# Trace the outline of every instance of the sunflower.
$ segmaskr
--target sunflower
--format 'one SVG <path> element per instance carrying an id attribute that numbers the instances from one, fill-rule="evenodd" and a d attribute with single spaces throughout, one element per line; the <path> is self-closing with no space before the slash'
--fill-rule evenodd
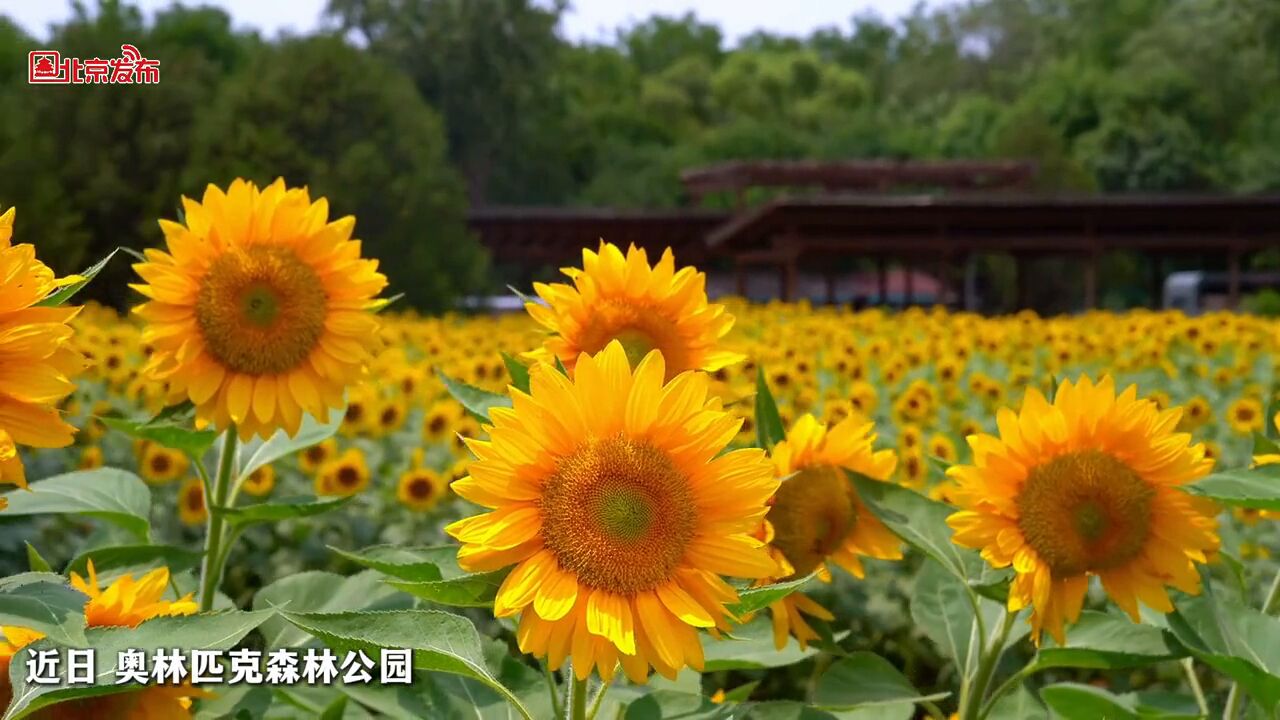
<path id="1" fill-rule="evenodd" d="M 303 449 L 299 454 L 299 464 L 302 470 L 310 474 L 318 473 L 320 469 L 326 462 L 337 454 L 337 441 L 332 438 L 328 438 L 316 444 Z"/>
<path id="2" fill-rule="evenodd" d="M 1214 504 L 1183 492 L 1180 486 L 1206 474 L 1212 466 L 1202 445 L 1190 445 L 1190 435 L 1175 432 L 1182 409 L 1159 411 L 1151 401 L 1139 398 L 1133 385 L 1117 396 L 1110 376 L 1095 384 L 1086 376 L 1076 383 L 1062 382 L 1051 405 L 1037 389 L 1027 390 L 1019 413 L 1002 407 L 997 418 L 1000 436 L 976 435 L 969 438 L 975 464 L 951 467 L 949 474 L 959 485 L 952 495 L 961 510 L 948 518 L 957 544 L 978 549 L 994 567 L 1013 566 L 1016 573 L 1007 604 L 1012 612 L 1031 605 L 1032 636 L 1037 642 L 1044 628 L 1060 643 L 1064 642 L 1064 623 L 1077 620 L 1091 575 L 1098 575 L 1111 598 L 1137 622 L 1139 601 L 1166 614 L 1173 610 L 1165 584 L 1191 594 L 1199 591 L 1200 579 L 1194 564 L 1218 548 Z"/>
<path id="3" fill-rule="evenodd" d="M 634 364 L 652 350 L 660 350 L 665 360 L 668 380 L 684 370 L 699 369 L 711 371 L 742 361 L 742 355 L 715 349 L 735 321 L 722 305 L 708 303 L 705 288 L 706 276 L 691 266 L 676 270 L 673 254 L 668 248 L 655 266 L 650 267 L 646 252 L 631 245 L 625 256 L 617 246 L 602 241 L 597 252 L 583 249 L 583 267 L 562 270 L 574 283 L 534 284 L 535 291 L 548 304 L 526 303 L 529 314 L 552 334 L 539 349 L 527 354 L 528 359 L 550 362 L 557 357 L 571 372 L 580 353 L 596 354 L 614 339 L 621 343 Z"/>
<path id="4" fill-rule="evenodd" d="M 260 497 L 270 494 L 274 487 L 276 478 L 273 466 L 267 464 L 255 468 L 245 479 L 243 485 L 244 491 L 253 496 Z"/>
<path id="5" fill-rule="evenodd" d="M 866 575 L 860 556 L 888 559 L 901 559 L 900 542 L 865 506 L 844 472 L 850 470 L 883 482 L 892 476 L 897 461 L 893 450 L 874 450 L 874 423 L 851 417 L 830 428 L 805 414 L 788 430 L 786 438 L 774 447 L 771 455 L 778 475 L 785 478 L 772 500 L 767 519 L 772 531 L 770 547 L 785 559 L 784 568 L 791 571 L 772 579 L 787 580 L 817 571 L 819 579 L 830 581 L 829 562 L 860 578 Z M 770 605 L 776 647 L 784 647 L 788 634 L 794 634 L 802 646 L 818 636 L 802 617 L 801 613 L 829 620 L 831 615 L 822 607 L 798 592 Z"/>
<path id="6" fill-rule="evenodd" d="M 92 445 L 82 448 L 77 464 L 77 469 L 84 470 L 96 469 L 103 466 L 104 462 L 104 455 L 101 447 L 97 445 Z"/>
<path id="7" fill-rule="evenodd" d="M 168 251 L 146 250 L 147 261 L 133 266 L 145 282 L 131 286 L 150 299 L 133 310 L 148 323 L 141 339 L 155 350 L 145 369 L 153 379 L 170 381 L 172 400 L 188 398 L 196 405 L 198 418 L 220 429 L 235 425 L 241 438 L 266 437 L 280 427 L 295 436 L 304 413 L 324 420 L 330 408 L 342 408 L 344 389 L 360 378 L 370 357 L 369 340 L 378 333 L 374 298 L 386 285 L 386 278 L 377 271 L 377 261 L 360 258 L 360 242 L 350 239 L 355 221 L 349 216 L 328 223 L 328 203 L 322 198 L 313 203 L 306 189 L 287 189 L 281 178 L 263 190 L 239 178 L 225 192 L 210 184 L 200 203 L 183 197 L 185 224 L 160 220 Z"/>
<path id="8" fill-rule="evenodd" d="M 135 627 L 154 617 L 191 615 L 199 609 L 190 594 L 172 602 L 163 598 L 169 584 L 168 568 L 156 568 L 138 579 L 129 574 L 123 575 L 105 589 L 100 588 L 94 565 L 89 561 L 87 579 L 71 572 L 71 585 L 89 598 L 84 608 L 87 627 Z M 191 698 L 210 696 L 208 692 L 183 685 L 156 685 L 122 693 L 71 700 L 47 707 L 33 716 L 45 720 L 55 720 L 90 717 L 117 718 L 124 720 L 182 719 L 191 717 Z M 0 644 L 0 660 L 6 665 L 15 653 L 23 647 L 44 637 L 42 633 L 24 627 L 0 627 L 5 639 Z M 0 675 L 5 690 L 9 691 L 7 671 Z"/>
<path id="9" fill-rule="evenodd" d="M 178 508 L 179 518 L 182 523 L 191 526 L 202 525 L 207 517 L 207 510 L 203 485 L 197 478 L 189 478 L 181 484 L 178 495 Z"/>
<path id="10" fill-rule="evenodd" d="M 669 678 L 687 665 L 700 670 L 704 659 L 696 628 L 728 627 L 726 606 L 738 595 L 719 575 L 760 578 L 778 570 L 761 543 L 750 536 L 767 511 L 766 502 L 777 486 L 772 469 L 758 448 L 721 452 L 738 431 L 739 422 L 708 397 L 709 376 L 699 372 L 681 373 L 665 385 L 666 369 L 662 353 L 650 352 L 632 372 L 625 348 L 614 340 L 599 355 L 579 355 L 573 380 L 544 363 L 531 370 L 531 393 L 512 390 L 513 408 L 492 408 L 490 440 L 467 442 L 476 456 L 468 476 L 452 484 L 458 496 L 495 510 L 455 522 L 445 530 L 463 543 L 458 559 L 464 569 L 481 571 L 516 565 L 497 592 L 493 613 L 500 618 L 521 614 L 517 636 L 522 651 L 547 658 L 553 670 L 572 654 L 574 675 L 585 680 L 595 667 L 607 682 L 619 663 L 632 681 L 646 681 L 650 666 Z"/>
<path id="11" fill-rule="evenodd" d="M 370 474 L 363 452 L 352 446 L 341 455 L 325 463 L 320 469 L 315 481 L 316 495 L 331 495 L 344 497 L 354 495 L 366 489 L 370 480 Z"/>
<path id="12" fill-rule="evenodd" d="M 448 488 L 446 479 L 435 471 L 428 468 L 416 467 L 408 470 L 401 474 L 397 488 L 397 499 L 410 510 L 423 511 L 430 510 L 438 504 Z"/>
<path id="13" fill-rule="evenodd" d="M 1231 403 L 1226 412 L 1228 424 L 1235 432 L 1246 435 L 1264 429 L 1266 419 L 1261 402 L 1253 397 L 1242 397 Z"/>
<path id="14" fill-rule="evenodd" d="M 19 445 L 41 448 L 65 447 L 72 443 L 75 429 L 63 419 L 56 406 L 74 390 L 72 379 L 84 369 L 84 360 L 71 345 L 73 330 L 69 324 L 79 311 L 79 307 L 36 307 L 60 286 L 79 278 L 56 279 L 52 271 L 36 258 L 34 247 L 29 244 L 11 245 L 15 210 L 11 208 L 0 216 L 0 482 L 26 488 L 25 471 L 17 449 Z M 0 498 L 0 508 L 7 504 Z"/>
<path id="15" fill-rule="evenodd" d="M 460 412 L 457 404 L 449 401 L 438 401 L 429 407 L 424 417 L 423 432 L 423 441 L 431 443 L 440 443 L 447 441 L 451 429 L 460 418 Z"/>
<path id="16" fill-rule="evenodd" d="M 162 485 L 179 479 L 187 470 L 189 463 L 188 459 L 182 452 L 164 447 L 155 443 L 148 443 L 139 462 L 139 471 L 144 480 L 153 485 Z"/>

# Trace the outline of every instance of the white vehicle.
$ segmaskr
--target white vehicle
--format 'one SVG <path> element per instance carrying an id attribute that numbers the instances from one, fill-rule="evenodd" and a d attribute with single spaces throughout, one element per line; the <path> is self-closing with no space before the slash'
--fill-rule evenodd
<path id="1" fill-rule="evenodd" d="M 1172 273 L 1165 279 L 1163 291 L 1163 308 L 1180 310 L 1186 314 L 1193 315 L 1219 310 L 1230 309 L 1230 278 L 1227 272 L 1185 271 Z M 1265 288 L 1280 289 L 1280 273 L 1270 272 L 1240 273 L 1239 293 L 1242 298 Z"/>

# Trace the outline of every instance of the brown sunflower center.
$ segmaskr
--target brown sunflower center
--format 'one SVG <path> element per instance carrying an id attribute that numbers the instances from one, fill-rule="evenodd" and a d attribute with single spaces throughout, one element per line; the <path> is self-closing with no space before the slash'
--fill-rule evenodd
<path id="1" fill-rule="evenodd" d="M 585 587 L 626 594 L 652 589 L 667 581 L 681 561 L 698 523 L 688 478 L 676 468 L 665 453 L 651 445 L 619 436 L 585 443 L 574 454 L 561 461 L 554 474 L 546 481 L 540 504 L 544 519 L 543 532 L 545 546 L 555 555 L 561 568 L 574 574 Z"/>
<path id="2" fill-rule="evenodd" d="M 795 570 L 795 577 L 809 574 L 837 550 L 854 527 L 857 519 L 857 511 L 849 481 L 841 469 L 828 465 L 808 467 L 781 483 L 767 517 L 774 529 L 773 545 L 780 550 Z"/>
<path id="3" fill-rule="evenodd" d="M 433 488 L 429 480 L 425 477 L 420 476 L 411 479 L 407 488 L 409 496 L 416 500 L 425 500 L 431 497 L 433 493 Z"/>
<path id="4" fill-rule="evenodd" d="M 186 496 L 186 503 L 189 510 L 198 512 L 204 508 L 204 497 L 202 487 L 198 486 L 193 486 L 188 489 Z"/>
<path id="5" fill-rule="evenodd" d="M 250 375 L 269 375 L 290 371 L 305 361 L 323 333 L 326 314 L 326 294 L 322 283 L 313 269 L 288 248 L 259 245 L 225 253 L 214 261 L 202 281 L 195 309 L 197 323 L 209 353 L 227 369 Z"/>
<path id="6" fill-rule="evenodd" d="M 338 470 L 336 474 L 336 478 L 339 484 L 346 488 L 350 488 L 359 484 L 360 478 L 360 473 L 355 467 L 348 465 L 343 465 Z"/>
<path id="7" fill-rule="evenodd" d="M 168 472 L 171 467 L 171 462 L 168 456 L 163 454 L 159 454 L 151 457 L 151 469 L 154 474 L 162 475 Z"/>
<path id="8" fill-rule="evenodd" d="M 1142 551 L 1150 531 L 1152 506 L 1155 490 L 1125 464 L 1109 454 L 1094 449 L 1065 454 L 1032 469 L 1016 501 L 1019 512 L 1019 527 L 1026 540 L 1058 578 L 1124 566 Z"/>

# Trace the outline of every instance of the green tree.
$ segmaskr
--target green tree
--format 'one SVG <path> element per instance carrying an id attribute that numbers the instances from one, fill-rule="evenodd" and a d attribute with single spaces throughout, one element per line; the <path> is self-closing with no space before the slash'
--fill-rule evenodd
<path id="1" fill-rule="evenodd" d="M 460 180 L 447 163 L 445 138 L 440 119 L 422 100 L 408 78 L 333 35 L 285 40 L 259 52 L 250 64 L 225 84 L 198 128 L 198 153 L 185 184 L 193 186 L 205 178 L 222 184 L 239 175 L 264 183 L 282 175 L 290 185 L 308 185 L 314 194 L 328 196 L 334 216 L 354 214 L 366 254 L 380 259 L 394 291 L 404 292 L 412 305 L 427 310 L 447 309 L 458 294 L 472 292 L 483 286 L 484 256 L 464 225 L 465 198 Z"/>

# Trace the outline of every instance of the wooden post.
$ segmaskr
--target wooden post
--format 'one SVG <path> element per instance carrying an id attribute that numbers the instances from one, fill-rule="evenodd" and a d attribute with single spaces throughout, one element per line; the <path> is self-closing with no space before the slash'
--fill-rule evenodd
<path id="1" fill-rule="evenodd" d="M 1098 274 L 1099 254 L 1096 252 L 1090 252 L 1086 259 L 1084 271 L 1084 298 L 1085 310 L 1092 310 L 1098 308 Z"/>
<path id="2" fill-rule="evenodd" d="M 826 303 L 829 305 L 835 305 L 837 301 L 836 293 L 837 277 L 834 269 L 828 267 L 824 274 L 826 297 Z"/>
<path id="3" fill-rule="evenodd" d="M 1233 310 L 1237 308 L 1239 304 L 1241 292 L 1241 253 L 1237 248 L 1233 247 L 1229 250 L 1228 259 L 1228 307 Z"/>
<path id="4" fill-rule="evenodd" d="M 944 254 L 939 254 L 936 260 L 935 267 L 935 272 L 938 289 L 937 294 L 934 300 L 934 305 L 948 306 L 948 298 L 950 287 L 950 274 L 949 274 L 951 258 Z"/>
<path id="5" fill-rule="evenodd" d="M 881 255 L 876 258 L 877 270 L 878 296 L 877 301 L 879 305 L 887 305 L 887 291 L 888 287 L 887 276 L 887 265 L 885 256 Z"/>
<path id="6" fill-rule="evenodd" d="M 968 312 L 974 312 L 977 308 L 977 286 L 978 258 L 975 253 L 970 253 L 965 256 L 964 269 L 963 309 Z"/>
<path id="7" fill-rule="evenodd" d="M 745 264 L 740 260 L 735 260 L 735 278 L 736 294 L 740 297 L 746 298 L 747 294 L 747 269 Z"/>
<path id="8" fill-rule="evenodd" d="M 797 293 L 798 277 L 798 265 L 796 256 L 791 253 L 782 263 L 780 267 L 782 284 L 782 300 L 789 302 L 794 301 Z"/>

